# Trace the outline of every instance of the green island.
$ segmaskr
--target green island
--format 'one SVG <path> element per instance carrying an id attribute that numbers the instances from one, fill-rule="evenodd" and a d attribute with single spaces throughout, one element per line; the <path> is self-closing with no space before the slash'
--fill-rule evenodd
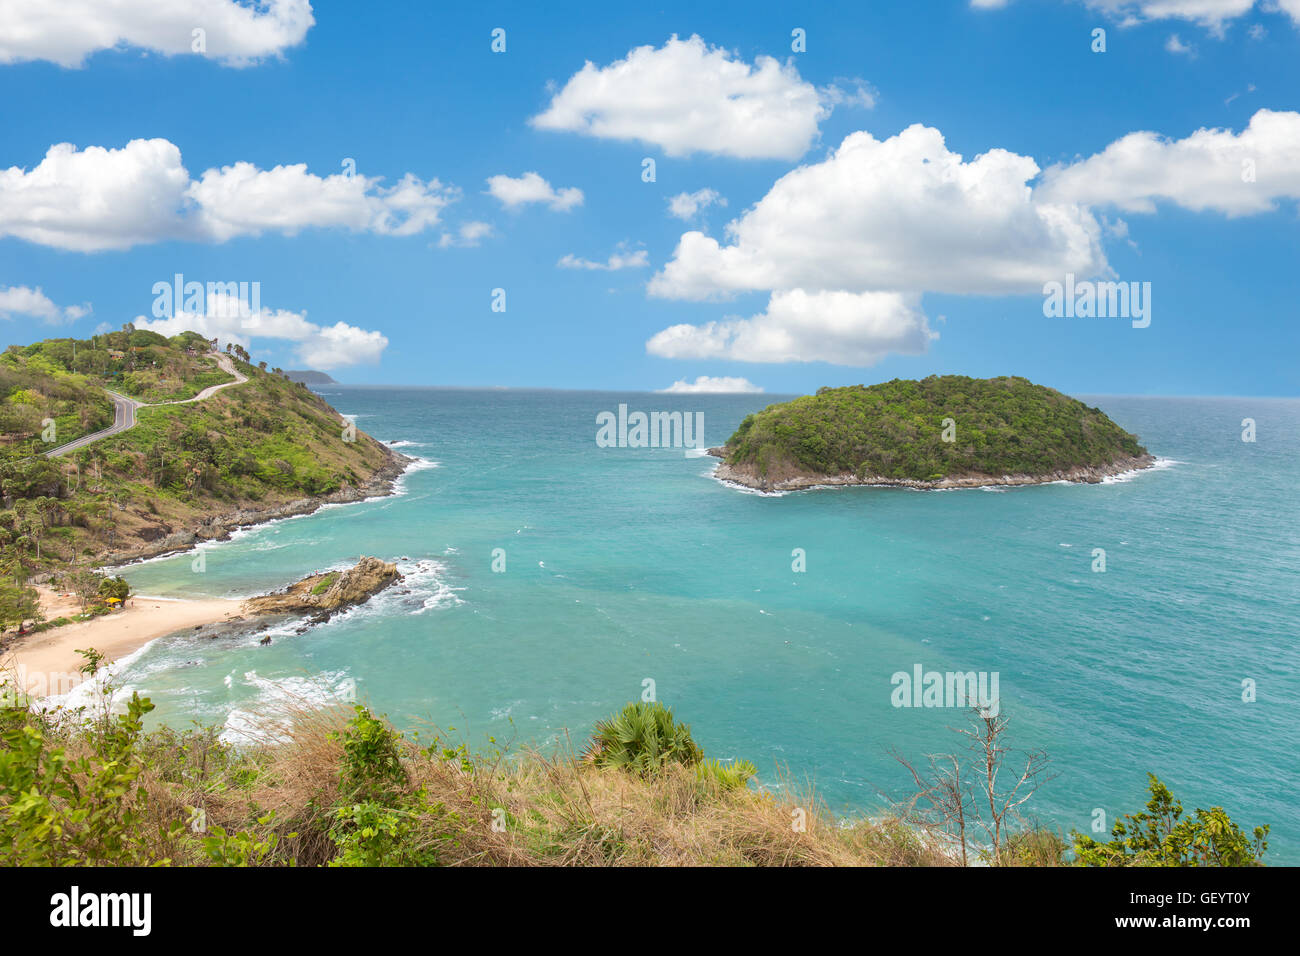
<path id="1" fill-rule="evenodd" d="M 818 390 L 817 394 L 774 405 L 747 417 L 723 446 L 709 452 L 722 459 L 716 477 L 768 492 L 826 485 L 892 485 L 920 488 L 941 488 L 1032 484 L 1058 480 L 1096 482 L 1104 477 L 1149 466 L 1156 460 L 1128 433 L 1099 410 L 1059 392 L 1018 377 L 980 379 L 951 375 Z"/>

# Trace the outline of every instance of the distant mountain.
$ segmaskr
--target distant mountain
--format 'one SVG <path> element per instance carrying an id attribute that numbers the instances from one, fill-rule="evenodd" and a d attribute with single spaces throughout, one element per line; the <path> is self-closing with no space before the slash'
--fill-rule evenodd
<path id="1" fill-rule="evenodd" d="M 285 370 L 284 375 L 292 381 L 310 385 L 318 385 L 337 384 L 336 380 L 324 372 L 313 370 Z"/>

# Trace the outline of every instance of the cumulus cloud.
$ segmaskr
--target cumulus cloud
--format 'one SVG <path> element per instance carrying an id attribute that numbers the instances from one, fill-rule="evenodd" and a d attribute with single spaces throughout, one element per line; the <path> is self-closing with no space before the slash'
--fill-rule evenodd
<path id="1" fill-rule="evenodd" d="M 1250 11 L 1256 0 L 1085 0 L 1090 8 L 1106 12 L 1126 23 L 1154 20 L 1177 19 L 1193 22 L 1215 33 L 1221 33 L 1225 23 L 1241 16 Z"/>
<path id="2" fill-rule="evenodd" d="M 1196 23 L 1219 37 L 1224 33 L 1226 24 L 1241 17 L 1256 7 L 1256 0 L 1082 0 L 1088 8 L 1107 14 L 1123 26 L 1130 26 L 1143 22 L 1175 19 Z M 1280 11 L 1288 14 L 1295 23 L 1300 24 L 1300 0 L 1273 0 L 1273 2 L 1260 2 L 1257 7 L 1266 12 Z M 993 9 L 1005 7 L 1009 0 L 971 0 L 970 6 L 977 9 Z"/>
<path id="3" fill-rule="evenodd" d="M 677 359 L 718 359 L 762 363 L 821 361 L 839 365 L 867 366 L 875 363 L 889 353 L 922 354 L 937 334 L 930 330 L 916 295 L 891 292 L 804 291 L 799 289 L 772 294 L 766 311 L 747 319 L 733 318 L 699 325 L 677 324 L 658 333 L 645 343 L 648 354 Z"/>
<path id="4" fill-rule="evenodd" d="M 61 307 L 57 305 L 44 294 L 40 287 L 12 286 L 14 287 L 0 287 L 0 319 L 32 318 L 53 324 L 75 321 L 89 314 L 91 310 L 90 303 Z"/>
<path id="5" fill-rule="evenodd" d="M 44 59 L 65 67 L 78 67 L 94 52 L 117 48 L 137 48 L 168 55 L 199 54 L 231 66 L 247 66 L 301 43 L 314 22 L 309 0 L 263 0 L 255 5 L 227 0 L 115 0 L 111 3 L 95 0 L 3 0 L 0 4 L 0 64 Z"/>
<path id="6" fill-rule="evenodd" d="M 721 377 L 699 376 L 692 382 L 678 380 L 668 387 L 656 391 L 665 394 L 718 394 L 741 393 L 762 393 L 764 389 L 742 377 Z"/>
<path id="7" fill-rule="evenodd" d="M 1241 134 L 1223 129 L 1199 129 L 1182 140 L 1172 140 L 1148 131 L 1130 133 L 1110 144 L 1102 152 L 1071 164 L 1054 166 L 1045 171 L 1035 195 L 1048 202 L 1112 205 L 1128 212 L 1153 213 L 1158 201 L 1167 201 L 1194 211 L 1216 211 L 1232 217 L 1274 211 L 1279 200 L 1300 200 L 1300 113 L 1263 110 L 1257 111 Z"/>
<path id="8" fill-rule="evenodd" d="M 135 245 L 173 239 L 222 242 L 235 237 L 273 232 L 291 235 L 305 228 L 339 227 L 394 236 L 414 235 L 437 224 L 441 210 L 458 195 L 435 179 L 424 182 L 409 173 L 392 187 L 383 187 L 379 178 L 340 174 L 323 177 L 308 173 L 303 163 L 263 170 L 245 161 L 206 171 L 193 181 L 183 164 L 179 148 L 166 139 L 133 140 L 120 150 L 95 146 L 80 149 L 69 143 L 53 145 L 39 164 L 29 171 L 16 166 L 0 171 L 0 236 L 14 236 L 43 245 L 85 252 L 126 249 Z"/>
<path id="9" fill-rule="evenodd" d="M 1190 58 L 1195 58 L 1197 54 L 1195 46 L 1184 43 L 1178 33 L 1172 33 L 1167 40 L 1165 46 L 1167 52 L 1177 55 L 1184 55 Z"/>
<path id="10" fill-rule="evenodd" d="M 939 130 L 915 125 L 882 142 L 865 132 L 852 133 L 825 161 L 797 168 L 779 179 L 760 201 L 727 227 L 727 245 L 696 230 L 683 234 L 670 261 L 649 283 L 648 292 L 659 297 L 704 300 L 752 290 L 924 291 L 998 294 L 1039 291 L 1044 280 L 1067 273 L 1090 274 L 1107 269 L 1100 243 L 1100 226 L 1088 211 L 1074 204 L 1038 202 L 1028 184 L 1040 171 L 1033 159 L 995 148 L 968 162 L 946 148 Z"/>
<path id="11" fill-rule="evenodd" d="M 604 263 L 574 256 L 573 254 L 567 254 L 558 261 L 557 265 L 562 268 L 593 270 L 616 271 L 629 268 L 642 268 L 649 265 L 648 256 L 646 249 L 630 249 L 622 242 Z"/>
<path id="12" fill-rule="evenodd" d="M 568 187 L 557 190 L 538 173 L 530 171 L 517 178 L 504 175 L 494 175 L 487 180 L 489 193 L 511 209 L 531 203 L 544 203 L 554 210 L 567 211 L 583 203 L 584 197 L 582 190 L 575 187 Z"/>
<path id="13" fill-rule="evenodd" d="M 535 128 L 573 132 L 599 138 L 649 143 L 675 158 L 701 152 L 741 158 L 796 159 L 807 151 L 818 135 L 818 125 L 834 105 L 827 96 L 800 77 L 792 62 L 783 65 L 770 56 L 758 56 L 752 65 L 721 48 L 708 46 L 698 35 L 682 41 L 674 34 L 661 49 L 648 45 L 633 49 L 626 57 L 602 68 L 589 61 L 555 94 L 546 110 L 529 121 Z"/>
<path id="14" fill-rule="evenodd" d="M 482 221 L 468 221 L 461 224 L 454 233 L 444 232 L 438 243 L 441 248 L 456 246 L 463 247 L 477 247 L 483 239 L 489 237 L 492 233 L 492 228 L 490 224 Z"/>
<path id="15" fill-rule="evenodd" d="M 262 170 L 248 162 L 241 162 L 217 170 L 209 169 L 187 189 L 187 197 L 197 205 L 196 227 L 201 235 L 219 241 L 246 235 L 259 235 L 267 231 L 291 235 L 306 227 L 320 228 L 337 227 L 397 236 L 411 236 L 437 224 L 441 210 L 454 198 L 454 191 L 449 191 L 436 179 L 426 183 L 409 173 L 393 187 L 380 187 L 377 179 L 338 173 L 323 178 L 307 172 L 305 163 Z"/>
<path id="16" fill-rule="evenodd" d="M 673 196 L 668 201 L 669 214 L 684 221 L 690 221 L 701 211 L 713 205 L 725 207 L 728 201 L 716 191 L 710 188 L 703 188 L 692 193 L 683 192 Z"/>
<path id="17" fill-rule="evenodd" d="M 204 312 L 179 311 L 169 317 L 154 319 L 138 316 L 134 321 L 135 327 L 171 337 L 188 329 L 225 342 L 237 343 L 247 348 L 258 338 L 293 342 L 296 359 L 306 367 L 327 370 L 353 365 L 377 363 L 389 341 L 382 333 L 338 322 L 331 326 L 321 326 L 307 320 L 306 314 L 280 309 L 252 308 L 246 300 L 222 292 L 205 296 Z"/>

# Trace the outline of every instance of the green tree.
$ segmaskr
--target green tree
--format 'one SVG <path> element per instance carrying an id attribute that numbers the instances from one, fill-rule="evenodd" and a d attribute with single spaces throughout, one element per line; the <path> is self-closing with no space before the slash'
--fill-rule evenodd
<path id="1" fill-rule="evenodd" d="M 1088 866 L 1143 866 L 1166 867 L 1201 866 L 1262 866 L 1262 857 L 1267 848 L 1268 825 L 1255 827 L 1250 837 L 1230 819 L 1222 807 L 1195 810 L 1191 816 L 1185 816 L 1182 804 L 1154 774 L 1149 774 L 1150 799 L 1144 811 L 1127 815 L 1112 828 L 1112 840 L 1103 843 L 1078 832 L 1072 833 L 1078 864 Z"/>

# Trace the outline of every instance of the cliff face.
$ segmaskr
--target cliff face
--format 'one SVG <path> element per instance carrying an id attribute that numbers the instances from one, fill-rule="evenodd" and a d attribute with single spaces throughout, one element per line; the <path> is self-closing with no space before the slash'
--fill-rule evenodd
<path id="1" fill-rule="evenodd" d="M 327 617 L 342 610 L 366 602 L 374 595 L 402 579 L 395 565 L 373 557 L 364 556 L 353 568 L 310 575 L 280 592 L 250 599 L 243 604 L 242 612 L 253 615 L 286 614 L 310 614 Z"/>

